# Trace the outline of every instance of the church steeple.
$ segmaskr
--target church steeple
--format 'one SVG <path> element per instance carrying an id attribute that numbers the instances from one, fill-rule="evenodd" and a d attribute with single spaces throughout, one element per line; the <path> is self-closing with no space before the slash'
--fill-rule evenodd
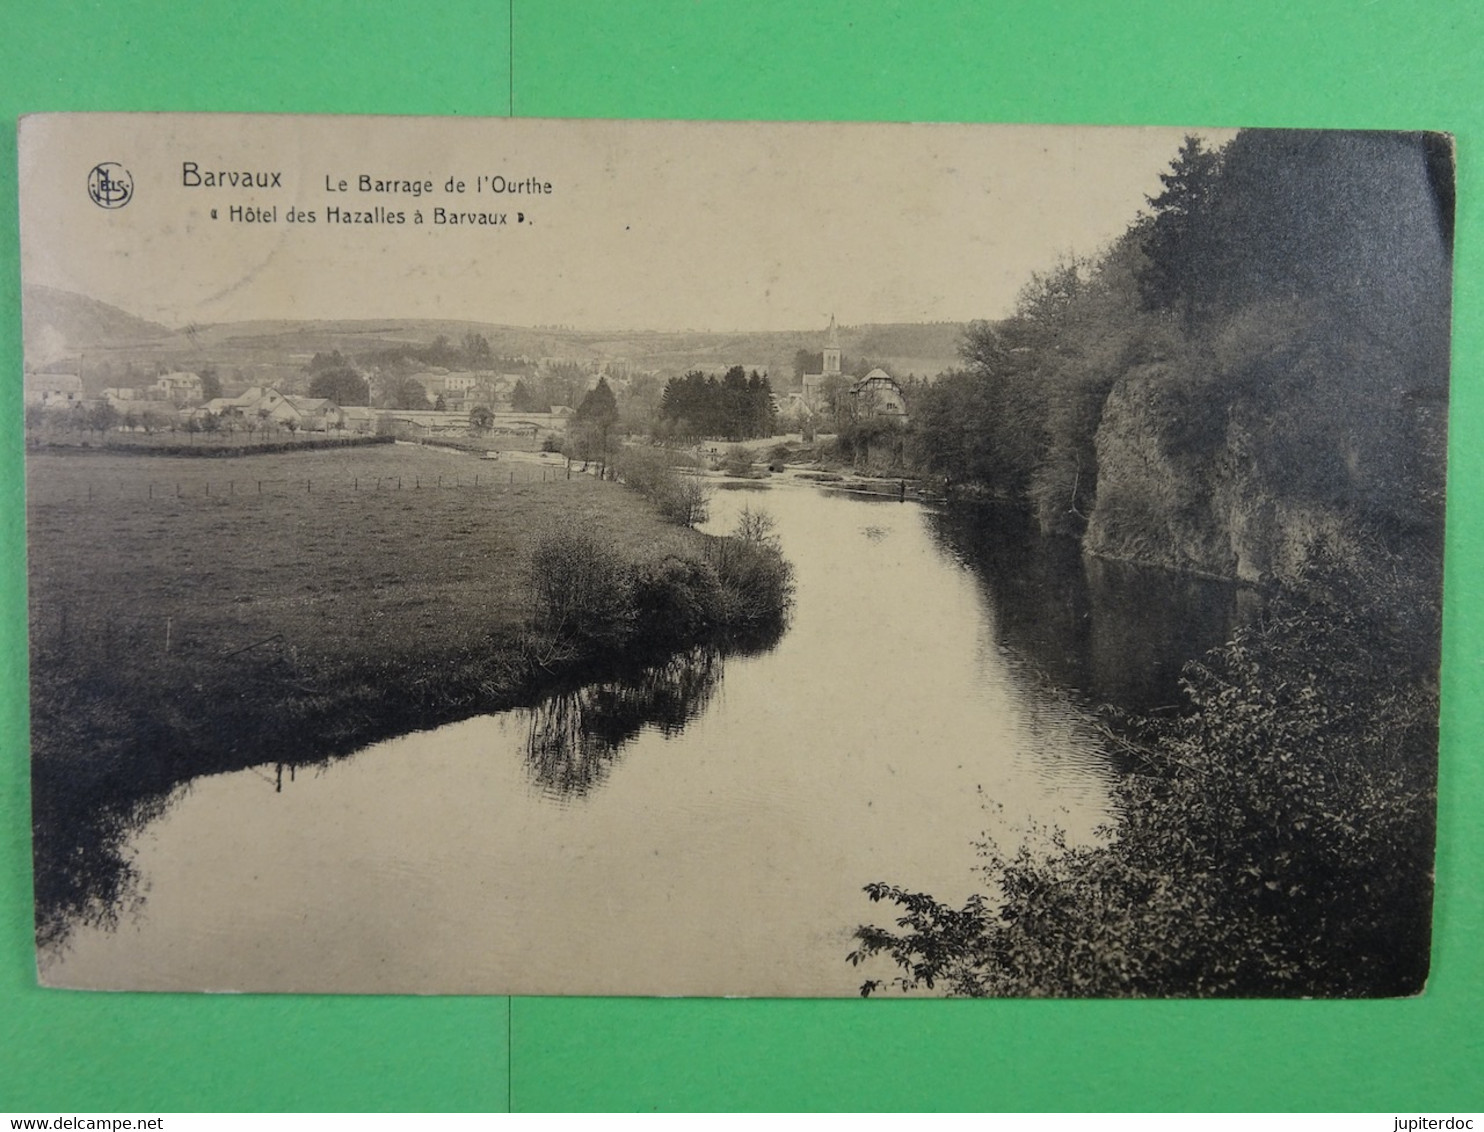
<path id="1" fill-rule="evenodd" d="M 841 352 L 838 334 L 834 315 L 831 314 L 826 344 L 823 353 L 823 360 L 822 371 L 825 376 L 838 376 L 841 372 Z"/>

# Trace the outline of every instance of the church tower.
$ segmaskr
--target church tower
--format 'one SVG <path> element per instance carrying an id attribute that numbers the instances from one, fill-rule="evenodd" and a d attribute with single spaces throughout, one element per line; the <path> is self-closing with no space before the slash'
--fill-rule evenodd
<path id="1" fill-rule="evenodd" d="M 839 376 L 841 372 L 841 350 L 834 316 L 831 314 L 827 339 L 823 354 L 822 372 L 824 377 Z"/>

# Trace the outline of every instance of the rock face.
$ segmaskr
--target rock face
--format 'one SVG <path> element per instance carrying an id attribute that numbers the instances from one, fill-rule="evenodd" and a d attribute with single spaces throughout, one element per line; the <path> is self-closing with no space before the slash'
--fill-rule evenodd
<path id="1" fill-rule="evenodd" d="M 1215 469 L 1207 459 L 1180 451 L 1172 442 L 1174 420 L 1167 392 L 1172 381 L 1168 365 L 1161 363 L 1132 369 L 1115 384 L 1107 400 L 1095 439 L 1098 463 L 1098 496 L 1084 536 L 1084 549 L 1095 555 L 1228 577 L 1235 576 L 1237 559 L 1224 525 L 1218 518 L 1213 490 Z"/>
<path id="2" fill-rule="evenodd" d="M 1253 132 L 1244 133 L 1225 150 L 1215 200 L 1195 231 L 1201 249 L 1176 264 L 1189 291 L 1154 323 L 1146 357 L 1120 374 L 1107 396 L 1095 435 L 1098 489 L 1083 544 L 1093 554 L 1203 572 L 1244 581 L 1293 581 L 1316 556 L 1354 565 L 1368 552 L 1410 556 L 1425 545 L 1435 552 L 1441 528 L 1450 299 L 1451 148 L 1441 139 L 1416 135 Z"/>
<path id="3" fill-rule="evenodd" d="M 1225 380 L 1191 379 L 1162 362 L 1133 369 L 1120 378 L 1108 397 L 1097 434 L 1098 492 L 1082 545 L 1088 553 L 1250 582 L 1293 582 L 1321 550 L 1342 561 L 1352 560 L 1377 541 L 1396 546 L 1421 529 L 1440 529 L 1442 432 L 1441 410 L 1392 387 L 1368 390 L 1359 413 L 1341 414 L 1292 388 L 1276 399 L 1250 391 L 1235 394 Z M 1202 396 L 1210 402 L 1195 411 Z"/>

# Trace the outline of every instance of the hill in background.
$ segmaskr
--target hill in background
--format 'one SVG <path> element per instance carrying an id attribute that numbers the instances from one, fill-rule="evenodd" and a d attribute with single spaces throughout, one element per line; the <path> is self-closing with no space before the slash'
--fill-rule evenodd
<path id="1" fill-rule="evenodd" d="M 29 285 L 23 288 L 22 317 L 27 367 L 38 368 L 90 348 L 123 346 L 162 342 L 177 333 L 161 324 L 141 318 L 109 304 L 74 292 L 38 285 Z"/>
<path id="2" fill-rule="evenodd" d="M 80 294 L 39 286 L 27 286 L 22 294 L 27 366 L 81 373 L 90 394 L 108 385 L 140 385 L 152 381 L 157 368 L 194 370 L 214 366 L 229 384 L 280 382 L 300 373 L 313 354 L 337 350 L 350 357 L 427 346 L 440 337 L 459 344 L 469 334 L 483 335 L 495 356 L 591 363 L 625 363 L 629 368 L 672 376 L 697 368 L 766 367 L 779 391 L 794 387 L 795 355 L 801 350 L 817 353 L 825 345 L 825 327 L 794 331 L 621 331 L 515 326 L 495 322 L 427 319 L 252 320 L 173 329 Z M 958 347 L 967 325 L 961 322 L 843 325 L 838 332 L 846 361 L 868 359 L 902 376 L 932 377 L 959 364 Z"/>

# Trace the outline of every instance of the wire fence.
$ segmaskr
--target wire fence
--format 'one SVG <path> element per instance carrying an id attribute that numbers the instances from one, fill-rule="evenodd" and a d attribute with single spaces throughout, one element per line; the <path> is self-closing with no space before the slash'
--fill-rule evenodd
<path id="1" fill-rule="evenodd" d="M 211 619 L 173 612 L 144 616 L 82 600 L 59 598 L 30 609 L 29 632 L 33 662 L 62 661 L 80 654 L 103 664 L 121 659 L 137 664 L 169 658 L 210 659 L 251 665 L 270 660 L 298 665 L 298 650 L 282 633 L 224 623 L 221 618 Z"/>
<path id="2" fill-rule="evenodd" d="M 210 478 L 187 474 L 175 478 L 140 481 L 131 479 L 93 480 L 80 482 L 33 480 L 28 487 L 29 505 L 123 501 L 210 500 L 214 502 L 322 494 L 342 495 L 459 490 L 484 490 L 569 481 L 575 476 L 597 473 L 597 465 L 586 468 L 580 463 L 567 467 L 514 462 L 473 473 L 360 475 L 329 477 L 254 477 Z"/>

